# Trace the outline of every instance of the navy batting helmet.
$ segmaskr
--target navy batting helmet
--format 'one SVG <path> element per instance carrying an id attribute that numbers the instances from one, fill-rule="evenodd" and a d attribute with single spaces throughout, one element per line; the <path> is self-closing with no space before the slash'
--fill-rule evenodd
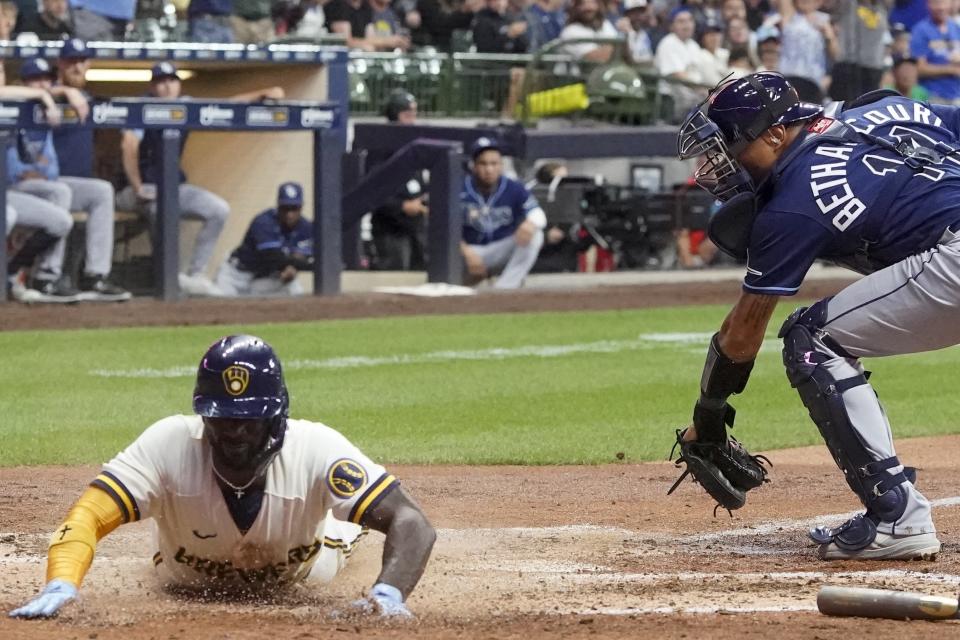
<path id="1" fill-rule="evenodd" d="M 209 347 L 199 365 L 193 399 L 193 409 L 199 416 L 244 419 L 269 419 L 287 416 L 289 402 L 280 362 L 272 348 L 260 338 L 248 335 L 233 335 L 222 338 Z"/>
<path id="2" fill-rule="evenodd" d="M 706 100 L 691 111 L 682 125 L 678 137 L 678 155 L 682 159 L 704 156 L 702 165 L 698 168 L 696 177 L 698 184 L 720 199 L 725 200 L 740 192 L 755 189 L 752 180 L 736 159 L 747 146 L 774 125 L 786 125 L 819 115 L 824 109 L 818 104 L 801 102 L 794 87 L 780 74 L 772 72 L 759 72 L 737 79 L 725 81 L 712 91 Z"/>
<path id="3" fill-rule="evenodd" d="M 411 110 L 416 103 L 416 99 L 414 95 L 401 87 L 390 92 L 384 107 L 384 114 L 390 122 L 394 122 L 398 121 L 400 112 Z"/>

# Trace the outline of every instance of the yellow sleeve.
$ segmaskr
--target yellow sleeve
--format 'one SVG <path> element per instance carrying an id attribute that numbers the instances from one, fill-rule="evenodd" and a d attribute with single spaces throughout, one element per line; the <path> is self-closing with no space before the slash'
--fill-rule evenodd
<path id="1" fill-rule="evenodd" d="M 48 553 L 47 580 L 58 579 L 65 580 L 79 587 L 93 559 L 97 542 L 127 520 L 120 506 L 110 494 L 100 488 L 91 486 L 81 496 L 68 513 L 66 519 L 51 536 Z"/>

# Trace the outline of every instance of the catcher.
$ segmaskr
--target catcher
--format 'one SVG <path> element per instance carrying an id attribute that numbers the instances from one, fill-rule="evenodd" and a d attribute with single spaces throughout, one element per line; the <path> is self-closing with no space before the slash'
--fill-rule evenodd
<path id="1" fill-rule="evenodd" d="M 279 360 L 269 345 L 254 336 L 239 335 L 221 338 L 208 349 L 200 362 L 193 399 L 194 416 L 177 415 L 158 421 L 104 467 L 50 538 L 46 588 L 30 602 L 10 613 L 11 617 L 42 618 L 53 616 L 74 597 L 93 559 L 97 542 L 121 524 L 148 518 L 155 519 L 158 548 L 153 562 L 166 583 L 222 593 L 271 591 L 306 580 L 328 582 L 341 570 L 368 526 L 386 535 L 381 573 L 366 599 L 353 603 L 362 611 L 397 617 L 411 617 L 404 601 L 423 574 L 436 534 L 417 504 L 388 472 L 368 458 L 336 431 L 322 424 L 288 418 L 288 396 Z"/>
<path id="2" fill-rule="evenodd" d="M 866 510 L 835 528 L 820 527 L 809 532 L 823 559 L 915 559 L 935 557 L 941 547 L 933 523 L 930 503 L 915 486 L 915 470 L 902 465 L 895 452 L 890 425 L 859 359 L 940 349 L 960 343 L 960 207 L 960 108 L 916 102 L 891 91 L 873 91 L 848 104 L 834 102 L 825 114 L 822 106 L 800 102 L 794 88 L 780 74 L 764 72 L 721 83 L 682 124 L 678 140 L 680 158 L 700 158 L 696 182 L 723 202 L 708 226 L 711 239 L 721 248 L 748 263 L 741 296 L 710 343 L 691 426 L 677 434 L 686 469 L 726 509 L 743 507 L 747 492 L 765 481 L 766 468 L 725 432 L 735 418 L 727 397 L 743 391 L 779 297 L 795 294 L 815 259 L 828 259 L 865 275 L 835 295 L 793 313 L 779 329 L 786 372 L 850 487 Z"/>

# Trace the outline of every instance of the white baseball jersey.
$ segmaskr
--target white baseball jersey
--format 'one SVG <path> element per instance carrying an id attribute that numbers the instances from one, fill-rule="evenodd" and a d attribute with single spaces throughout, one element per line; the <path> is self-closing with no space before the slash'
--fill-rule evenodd
<path id="1" fill-rule="evenodd" d="M 232 584 L 250 586 L 290 584 L 306 577 L 322 551 L 336 552 L 336 573 L 362 533 L 360 523 L 365 513 L 399 483 L 381 466 L 372 462 L 341 434 L 323 424 L 290 419 L 282 448 L 268 467 L 262 506 L 251 528 L 242 535 L 231 515 L 212 467 L 212 450 L 204 437 L 201 417 L 177 415 L 158 421 L 108 464 L 91 484 L 109 493 L 121 508 L 127 522 L 154 517 L 159 550 L 153 562 L 175 583 L 201 586 Z"/>

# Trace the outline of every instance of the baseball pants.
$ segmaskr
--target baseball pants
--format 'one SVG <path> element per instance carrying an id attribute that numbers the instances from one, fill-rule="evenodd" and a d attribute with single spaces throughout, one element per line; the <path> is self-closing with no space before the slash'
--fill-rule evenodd
<path id="1" fill-rule="evenodd" d="M 224 199 L 213 193 L 195 185 L 184 183 L 179 186 L 179 207 L 181 216 L 201 220 L 203 224 L 197 236 L 187 272 L 191 276 L 202 274 L 213 253 L 218 239 L 230 212 L 229 206 Z M 117 208 L 125 210 L 136 211 L 149 217 L 152 225 L 156 219 L 157 204 L 155 200 L 148 201 L 140 200 L 134 192 L 132 187 L 128 186 L 117 194 Z"/>
<path id="2" fill-rule="evenodd" d="M 348 559 L 366 533 L 366 529 L 358 525 L 333 518 L 332 513 L 328 512 L 321 531 L 318 532 L 318 538 L 323 538 L 324 544 L 306 578 L 311 582 L 328 583 L 346 566 Z"/>
<path id="3" fill-rule="evenodd" d="M 468 245 L 480 256 L 489 274 L 500 274 L 493 287 L 499 289 L 515 289 L 521 286 L 535 263 L 544 241 L 544 235 L 542 231 L 537 231 L 528 245 L 522 247 L 517 245 L 514 234 L 486 245 Z"/>
<path id="4" fill-rule="evenodd" d="M 57 180 L 31 179 L 17 183 L 13 189 L 42 198 L 64 208 L 68 211 L 82 211 L 87 213 L 85 248 L 86 248 L 85 269 L 86 274 L 106 276 L 110 273 L 112 265 L 114 230 L 114 188 L 108 181 L 98 179 L 62 176 Z"/>
<path id="5" fill-rule="evenodd" d="M 17 212 L 11 205 L 7 204 L 6 207 L 6 235 L 9 236 L 17 221 Z"/>
<path id="6" fill-rule="evenodd" d="M 217 273 L 215 284 L 225 296 L 258 296 L 262 297 L 275 296 L 298 296 L 303 295 L 303 289 L 295 278 L 286 284 L 277 276 L 255 278 L 253 273 L 239 269 L 229 257 L 221 266 Z"/>
<path id="7" fill-rule="evenodd" d="M 859 358 L 898 355 L 940 349 L 960 343 L 960 238 L 960 232 L 947 230 L 937 246 L 867 276 L 844 289 L 827 302 L 827 319 L 822 329 L 854 358 L 846 358 L 835 353 L 818 339 L 818 350 L 830 357 L 824 364 L 836 380 L 848 379 L 864 373 Z M 876 460 L 896 455 L 890 425 L 870 383 L 844 391 L 842 398 L 852 426 Z M 898 534 L 934 532 L 930 503 L 911 483 L 904 483 L 908 490 L 908 503 L 905 513 L 895 526 Z M 892 533 L 893 525 L 882 522 L 877 529 L 884 533 Z M 903 467 L 896 467 L 891 473 L 899 472 Z"/>
<path id="8" fill-rule="evenodd" d="M 21 226 L 41 229 L 50 235 L 60 238 L 41 258 L 37 266 L 37 275 L 43 279 L 59 279 L 62 273 L 66 239 L 73 225 L 73 220 L 68 210 L 50 201 L 25 193 L 11 189 L 7 191 L 8 206 L 16 211 L 16 223 Z"/>

